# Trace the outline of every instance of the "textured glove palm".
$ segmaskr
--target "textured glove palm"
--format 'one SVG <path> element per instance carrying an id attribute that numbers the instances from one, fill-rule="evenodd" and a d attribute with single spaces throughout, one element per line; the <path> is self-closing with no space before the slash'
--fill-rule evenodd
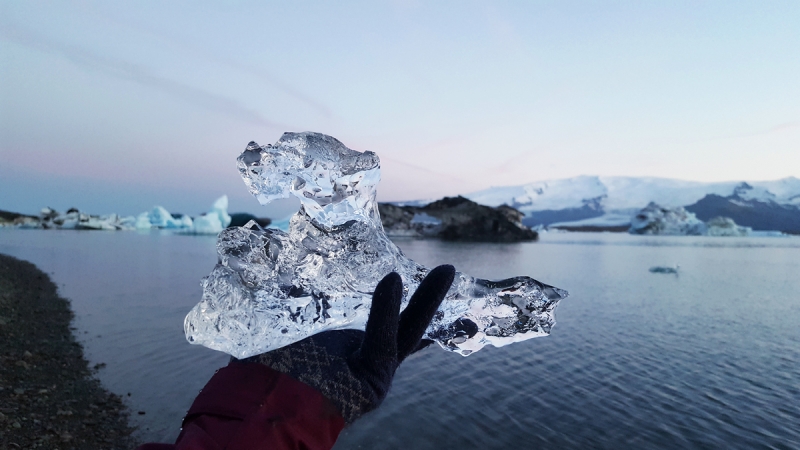
<path id="1" fill-rule="evenodd" d="M 249 358 L 244 361 L 261 363 L 290 376 L 315 388 L 336 405 L 347 423 L 351 423 L 362 415 L 378 407 L 387 394 L 396 369 L 403 360 L 420 347 L 421 338 L 451 285 L 455 274 L 453 266 L 445 265 L 434 268 L 421 283 L 404 311 L 399 313 L 403 294 L 403 286 L 400 276 L 393 272 L 383 278 L 374 291 L 371 309 L 365 331 L 355 330 L 340 330 L 323 332 L 283 348 Z"/>

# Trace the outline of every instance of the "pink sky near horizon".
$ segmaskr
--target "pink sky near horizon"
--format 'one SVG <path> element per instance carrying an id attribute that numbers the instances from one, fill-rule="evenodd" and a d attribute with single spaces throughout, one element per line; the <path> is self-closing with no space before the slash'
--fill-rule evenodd
<path id="1" fill-rule="evenodd" d="M 701 181 L 764 180 L 800 175 L 800 21 L 800 4 L 774 3 L 767 9 L 757 2 L 676 2 L 666 5 L 626 2 L 599 4 L 582 2 L 466 3 L 363 2 L 333 6 L 313 2 L 304 6 L 249 2 L 226 6 L 201 2 L 113 4 L 93 1 L 0 3 L 0 209 L 38 209 L 46 205 L 72 204 L 88 210 L 118 206 L 121 213 L 146 206 L 165 202 L 180 210 L 203 210 L 219 194 L 228 193 L 234 207 L 273 214 L 250 198 L 235 169 L 235 158 L 251 139 L 263 144 L 275 142 L 283 131 L 316 131 L 332 135 L 353 149 L 376 151 L 382 159 L 381 200 L 393 201 L 461 194 L 486 188 L 583 175 L 650 176 Z"/>

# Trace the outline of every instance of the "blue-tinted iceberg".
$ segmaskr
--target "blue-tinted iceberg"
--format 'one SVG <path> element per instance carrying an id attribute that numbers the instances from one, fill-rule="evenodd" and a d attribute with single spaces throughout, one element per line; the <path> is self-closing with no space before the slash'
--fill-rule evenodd
<path id="1" fill-rule="evenodd" d="M 156 206 L 149 212 L 144 212 L 138 215 L 134 223 L 135 228 L 140 229 L 149 229 L 154 228 L 175 230 L 180 233 L 187 234 L 217 234 L 230 224 L 231 218 L 227 211 L 228 205 L 228 197 L 225 194 L 214 202 L 209 212 L 193 219 L 187 215 L 174 215 L 161 206 Z"/>
<path id="2" fill-rule="evenodd" d="M 177 218 L 172 215 L 163 206 L 155 206 L 150 212 L 144 212 L 138 215 L 136 219 L 135 225 L 137 229 L 148 229 L 152 228 L 173 229 L 178 229 L 192 227 L 192 218 L 184 214 Z"/>
<path id="3" fill-rule="evenodd" d="M 205 214 L 195 218 L 192 225 L 182 232 L 189 234 L 217 234 L 229 225 L 231 221 L 231 216 L 227 213 L 228 203 L 228 197 L 225 195 L 215 201 L 210 211 Z"/>
<path id="4" fill-rule="evenodd" d="M 187 315 L 184 323 L 187 340 L 243 358 L 279 348 L 324 330 L 364 328 L 370 307 L 372 292 L 379 280 L 393 270 L 401 275 L 405 289 L 404 306 L 429 270 L 407 258 L 384 234 L 375 200 L 376 187 L 380 179 L 380 163 L 376 153 L 352 151 L 332 137 L 316 133 L 286 133 L 275 145 L 260 146 L 252 141 L 238 159 L 239 170 L 250 191 L 263 203 L 290 195 L 298 196 L 302 204 L 300 211 L 291 218 L 287 232 L 272 228 L 262 229 L 253 220 L 244 227 L 227 228 L 220 233 L 217 245 L 219 261 L 209 276 L 203 279 L 203 298 Z M 567 292 L 523 276 L 497 281 L 481 280 L 459 272 L 425 336 L 444 348 L 466 356 L 488 344 L 499 346 L 549 334 L 555 322 L 554 311 L 558 302 L 567 296 Z"/>

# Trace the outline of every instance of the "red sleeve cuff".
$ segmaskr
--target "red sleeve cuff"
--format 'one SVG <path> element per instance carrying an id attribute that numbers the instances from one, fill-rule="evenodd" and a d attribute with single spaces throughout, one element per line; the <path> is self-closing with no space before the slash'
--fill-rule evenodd
<path id="1" fill-rule="evenodd" d="M 261 449 L 279 450 L 288 449 L 327 450 L 333 446 L 344 425 L 344 420 L 334 405 L 315 389 L 288 376 L 260 364 L 233 362 L 214 375 L 194 401 L 183 423 L 182 431 L 174 447 L 175 450 L 202 449 L 256 450 Z"/>

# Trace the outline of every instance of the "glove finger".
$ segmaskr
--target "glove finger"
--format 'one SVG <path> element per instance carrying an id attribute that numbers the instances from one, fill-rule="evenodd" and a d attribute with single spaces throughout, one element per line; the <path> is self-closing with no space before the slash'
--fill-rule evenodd
<path id="1" fill-rule="evenodd" d="M 452 284 L 456 272 L 452 265 L 443 265 L 435 268 L 422 281 L 400 317 L 398 343 L 398 359 L 401 361 L 416 349 L 424 333 Z"/>
<path id="2" fill-rule="evenodd" d="M 364 340 L 360 350 L 362 361 L 366 364 L 376 364 L 389 358 L 393 361 L 397 358 L 397 335 L 399 311 L 403 295 L 403 287 L 401 278 L 397 273 L 393 272 L 383 278 L 378 284 L 374 292 L 369 316 L 366 326 Z"/>

